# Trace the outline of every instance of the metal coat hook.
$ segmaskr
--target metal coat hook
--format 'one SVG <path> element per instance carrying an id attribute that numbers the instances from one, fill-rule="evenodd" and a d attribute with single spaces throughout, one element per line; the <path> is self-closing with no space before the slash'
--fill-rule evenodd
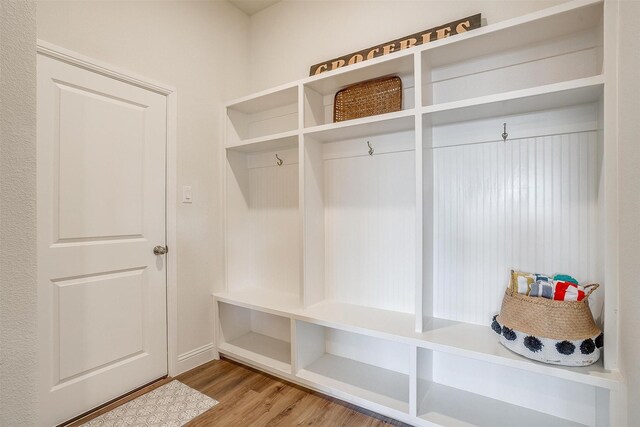
<path id="1" fill-rule="evenodd" d="M 506 123 L 504 123 L 503 126 L 503 132 L 501 136 L 502 136 L 504 142 L 506 142 L 508 135 L 507 131 L 506 130 Z"/>
<path id="2" fill-rule="evenodd" d="M 368 153 L 371 156 L 373 156 L 374 152 L 374 150 L 371 145 L 369 141 L 367 141 L 367 144 L 369 148 Z"/>
<path id="3" fill-rule="evenodd" d="M 284 161 L 280 158 L 279 158 L 278 154 L 275 154 L 275 156 L 277 160 L 277 164 L 278 166 L 282 166 L 283 162 Z"/>

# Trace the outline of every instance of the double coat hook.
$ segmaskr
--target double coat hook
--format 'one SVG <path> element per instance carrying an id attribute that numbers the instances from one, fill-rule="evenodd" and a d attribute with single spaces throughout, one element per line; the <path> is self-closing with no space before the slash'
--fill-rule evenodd
<path id="1" fill-rule="evenodd" d="M 277 164 L 278 166 L 282 166 L 283 162 L 284 161 L 280 158 L 279 158 L 278 154 L 275 154 L 275 156 L 277 160 Z"/>
<path id="2" fill-rule="evenodd" d="M 371 145 L 369 141 L 367 141 L 367 144 L 369 148 L 368 153 L 371 156 L 373 156 L 374 152 L 374 150 Z"/>

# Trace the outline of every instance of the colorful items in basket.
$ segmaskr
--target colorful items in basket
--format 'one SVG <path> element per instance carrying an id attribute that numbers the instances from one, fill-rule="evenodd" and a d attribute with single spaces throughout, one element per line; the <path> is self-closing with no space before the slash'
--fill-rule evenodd
<path id="1" fill-rule="evenodd" d="M 557 274 L 552 277 L 542 274 L 522 272 L 511 270 L 511 276 L 510 287 L 513 291 L 523 295 L 531 296 L 563 301 L 582 301 L 585 296 L 585 290 L 574 277 L 562 274 Z"/>
<path id="2" fill-rule="evenodd" d="M 493 317 L 491 327 L 500 337 L 500 343 L 510 350 L 528 358 L 546 363 L 570 366 L 585 366 L 596 362 L 600 357 L 603 344 L 603 336 L 601 330 L 595 323 L 588 303 L 590 294 L 598 288 L 599 284 L 580 285 L 573 277 L 566 275 L 549 276 L 512 270 L 510 283 L 505 293 L 499 314 Z"/>

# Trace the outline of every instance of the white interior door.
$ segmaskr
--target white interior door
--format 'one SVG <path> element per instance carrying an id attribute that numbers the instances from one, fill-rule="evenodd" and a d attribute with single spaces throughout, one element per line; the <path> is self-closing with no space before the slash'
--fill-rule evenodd
<path id="1" fill-rule="evenodd" d="M 41 395 L 41 426 L 58 424 L 144 384 L 167 374 L 166 291 L 166 269 L 164 256 L 154 254 L 154 246 L 165 244 L 166 97 L 160 94 L 38 54 L 38 280 Z"/>

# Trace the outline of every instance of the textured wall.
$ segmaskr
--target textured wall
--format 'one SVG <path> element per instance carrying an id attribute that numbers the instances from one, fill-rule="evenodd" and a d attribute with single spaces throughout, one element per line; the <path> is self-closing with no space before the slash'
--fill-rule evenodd
<path id="1" fill-rule="evenodd" d="M 248 36 L 248 17 L 226 1 L 169 1 L 165 2 L 145 1 L 102 1 L 40 1 L 38 5 L 38 38 L 175 87 L 178 91 L 177 155 L 179 200 L 182 185 L 191 185 L 193 189 L 193 204 L 178 203 L 177 219 L 178 255 L 178 354 L 184 354 L 212 343 L 213 335 L 212 291 L 221 286 L 223 278 L 222 210 L 221 205 L 222 177 L 220 163 L 223 125 L 222 102 L 240 95 L 247 84 Z"/>
<path id="2" fill-rule="evenodd" d="M 620 365 L 627 379 L 628 392 L 629 426 L 640 426 L 640 379 L 640 364 L 637 359 L 640 354 L 640 291 L 638 285 L 640 277 L 640 117 L 640 83 L 638 79 L 638 72 L 640 65 L 640 1 L 620 1 L 620 14 L 619 87 L 619 196 L 620 240 L 619 244 L 620 292 Z"/>
<path id="3" fill-rule="evenodd" d="M 36 19 L 36 3 L 20 0 L 0 0 L 0 350 L 0 426 L 35 426 L 36 384 L 36 216 L 35 202 L 36 194 L 36 65 L 35 61 Z"/>
<path id="4" fill-rule="evenodd" d="M 251 67 L 250 82 L 252 90 L 259 90 L 308 76 L 310 66 L 319 62 L 373 46 L 444 23 L 481 12 L 489 24 L 519 16 L 564 2 L 560 0 L 530 0 L 512 1 L 460 0 L 455 2 L 442 0 L 389 0 L 385 1 L 283 0 L 251 17 Z"/>

